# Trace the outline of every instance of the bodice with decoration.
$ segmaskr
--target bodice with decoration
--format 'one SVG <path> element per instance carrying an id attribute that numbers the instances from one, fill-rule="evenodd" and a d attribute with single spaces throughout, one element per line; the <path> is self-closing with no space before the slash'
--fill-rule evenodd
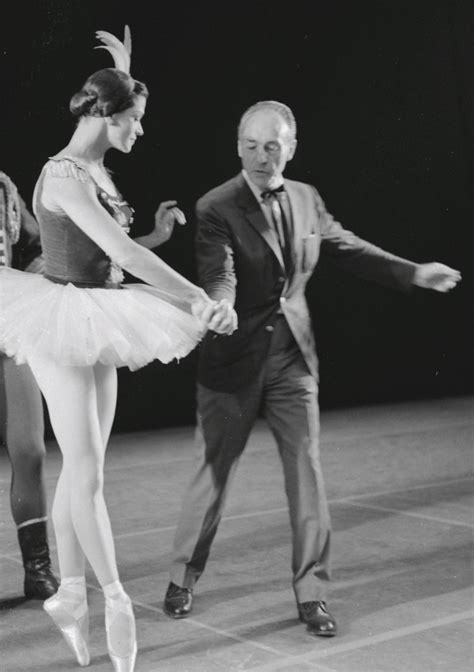
<path id="1" fill-rule="evenodd" d="M 97 185 L 97 192 L 99 201 L 119 225 L 124 232 L 130 234 L 130 228 L 134 218 L 134 209 L 124 200 L 120 194 L 115 196 L 107 192 Z M 119 284 L 123 282 L 124 278 L 123 269 L 111 260 L 108 281 L 113 284 Z"/>
<path id="2" fill-rule="evenodd" d="M 41 198 L 45 176 L 60 177 L 69 177 L 83 182 L 90 181 L 94 184 L 99 202 L 114 219 L 124 232 L 128 234 L 133 218 L 134 211 L 120 195 L 115 196 L 102 189 L 93 179 L 83 164 L 70 156 L 52 157 L 44 167 L 35 191 L 34 206 L 40 229 L 45 265 L 45 275 L 48 279 L 61 283 L 72 283 L 79 287 L 118 287 L 123 280 L 123 272 L 92 239 L 83 232 L 63 210 L 50 210 L 43 205 Z"/>

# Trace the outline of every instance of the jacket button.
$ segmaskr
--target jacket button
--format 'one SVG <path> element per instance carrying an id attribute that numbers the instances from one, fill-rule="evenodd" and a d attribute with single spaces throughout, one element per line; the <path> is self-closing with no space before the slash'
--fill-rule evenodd
<path id="1" fill-rule="evenodd" d="M 280 303 L 283 304 L 286 302 L 286 298 L 285 297 L 281 297 L 280 299 Z"/>
<path id="2" fill-rule="evenodd" d="M 274 331 L 274 327 L 271 325 L 267 325 L 266 327 L 265 325 L 265 330 L 269 332 L 273 332 Z"/>

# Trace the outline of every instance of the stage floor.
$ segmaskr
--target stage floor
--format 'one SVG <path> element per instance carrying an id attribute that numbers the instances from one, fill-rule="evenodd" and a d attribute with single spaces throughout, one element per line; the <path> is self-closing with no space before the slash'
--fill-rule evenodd
<path id="1" fill-rule="evenodd" d="M 275 444 L 263 421 L 257 425 L 241 462 L 205 574 L 196 587 L 193 616 L 177 622 L 167 618 L 161 610 L 173 533 L 192 462 L 193 427 L 113 436 L 107 458 L 106 493 L 116 541 L 121 578 L 136 607 L 139 651 L 135 672 L 467 672 L 474 669 L 473 629 L 474 615 L 473 574 L 473 436 L 474 400 L 467 397 L 329 411 L 322 414 L 322 456 L 334 528 L 333 563 L 333 586 L 328 603 L 339 624 L 339 635 L 332 639 L 311 638 L 297 619 L 290 578 L 290 532 L 281 471 Z M 38 602 L 21 600 L 22 569 L 8 502 L 10 468 L 4 450 L 0 457 L 1 476 L 0 485 L 0 659 L 2 672 L 61 672 L 78 669 L 62 639 Z M 107 655 L 103 622 L 103 600 L 94 577 L 88 572 L 91 625 L 91 672 L 113 670 Z M 47 481 L 50 503 L 61 460 L 56 447 L 50 446 L 47 467 Z M 54 542 L 52 559 L 57 569 Z"/>

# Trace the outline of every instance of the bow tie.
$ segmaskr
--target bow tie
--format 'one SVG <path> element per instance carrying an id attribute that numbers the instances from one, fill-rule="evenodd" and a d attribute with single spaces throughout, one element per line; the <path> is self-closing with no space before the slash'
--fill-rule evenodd
<path id="1" fill-rule="evenodd" d="M 261 198 L 264 200 L 272 196 L 274 196 L 278 197 L 279 194 L 284 193 L 285 193 L 285 187 L 283 183 L 281 185 L 273 189 L 271 189 L 265 190 L 261 192 Z"/>

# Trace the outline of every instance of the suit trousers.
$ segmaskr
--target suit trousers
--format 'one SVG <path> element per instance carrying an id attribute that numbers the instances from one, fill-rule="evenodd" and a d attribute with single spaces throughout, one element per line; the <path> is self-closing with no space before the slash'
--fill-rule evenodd
<path id="1" fill-rule="evenodd" d="M 267 357 L 258 376 L 236 392 L 217 391 L 198 385 L 198 401 L 196 437 L 196 466 L 185 496 L 175 536 L 170 579 L 177 585 L 191 589 L 204 570 L 221 517 L 230 483 L 253 426 L 261 409 L 275 438 L 283 467 L 292 534 L 292 561 L 293 587 L 297 602 L 324 600 L 329 577 L 330 521 L 319 451 L 319 418 L 317 381 L 309 372 L 284 316 L 280 315 L 276 320 Z"/>

